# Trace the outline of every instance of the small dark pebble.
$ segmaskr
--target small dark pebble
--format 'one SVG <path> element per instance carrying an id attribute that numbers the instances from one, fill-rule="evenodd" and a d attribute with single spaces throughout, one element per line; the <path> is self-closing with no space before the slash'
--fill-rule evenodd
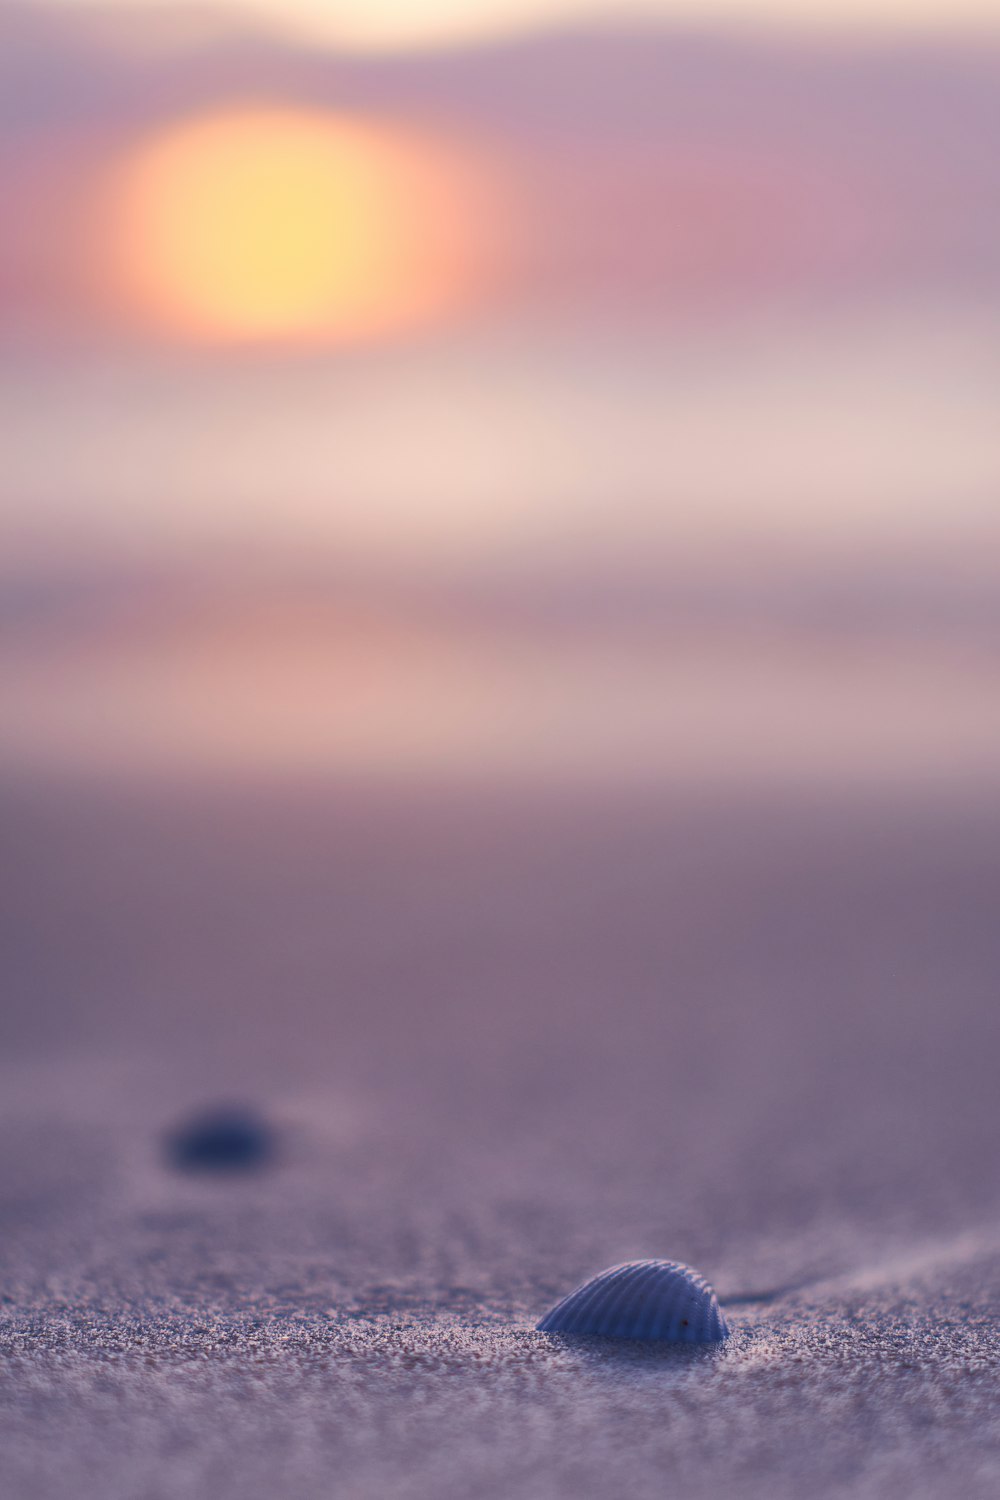
<path id="1" fill-rule="evenodd" d="M 253 1110 L 241 1107 L 221 1107 L 200 1113 L 169 1134 L 166 1141 L 168 1157 L 173 1165 L 182 1170 L 194 1172 L 243 1172 L 263 1166 L 273 1155 L 274 1139 L 272 1130 Z"/>

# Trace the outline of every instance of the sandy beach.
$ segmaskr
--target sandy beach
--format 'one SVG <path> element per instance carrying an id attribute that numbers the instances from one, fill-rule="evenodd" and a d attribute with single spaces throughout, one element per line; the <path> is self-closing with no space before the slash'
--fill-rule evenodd
<path id="1" fill-rule="evenodd" d="M 0 1500 L 996 1500 L 1000 1495 L 1000 442 L 1000 9 L 995 0 L 385 0 L 14 1 L 0 7 L 0 430 Z M 716 1288 L 731 1336 L 702 1348 L 540 1333 L 538 1321 L 586 1280 L 631 1260 L 681 1261 Z M 718 1332 L 716 1322 L 673 1308 L 672 1330 Z"/>
<path id="2" fill-rule="evenodd" d="M 5 966 L 0 1102 L 0 1420 L 5 1491 L 19 1500 L 173 1500 L 182 1497 L 525 1497 L 992 1496 L 1000 1484 L 996 1375 L 1000 1302 L 1000 1180 L 997 1176 L 997 803 L 984 795 L 904 798 L 671 792 L 645 797 L 367 791 L 356 786 L 88 786 L 6 779 Z M 714 1282 L 733 1330 L 725 1346 L 694 1352 L 536 1334 L 535 1321 L 581 1278 L 642 1254 L 685 1259 Z M 229 1176 L 181 1172 L 164 1151 L 165 1134 L 200 1107 L 229 1101 L 253 1105 L 275 1130 L 275 1158 L 259 1171 Z"/>

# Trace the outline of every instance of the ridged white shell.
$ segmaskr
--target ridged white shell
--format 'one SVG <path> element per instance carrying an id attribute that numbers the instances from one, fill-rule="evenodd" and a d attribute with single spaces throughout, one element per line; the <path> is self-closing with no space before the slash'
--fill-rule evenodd
<path id="1" fill-rule="evenodd" d="M 537 1324 L 538 1331 L 601 1335 L 618 1338 L 694 1343 L 718 1342 L 728 1337 L 728 1329 L 713 1289 L 697 1272 L 678 1262 L 654 1259 L 630 1262 L 610 1268 L 570 1293 Z"/>

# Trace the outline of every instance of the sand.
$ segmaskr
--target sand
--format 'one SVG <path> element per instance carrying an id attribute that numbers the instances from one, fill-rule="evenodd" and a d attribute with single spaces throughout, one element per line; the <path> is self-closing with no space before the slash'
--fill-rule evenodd
<path id="1" fill-rule="evenodd" d="M 985 797 L 668 795 L 642 799 L 262 787 L 88 787 L 5 784 L 4 999 L 0 1075 L 0 1435 L 4 1494 L 14 1500 L 246 1500 L 645 1497 L 992 1496 L 1000 1491 L 1000 1173 L 996 1172 L 1000 813 Z M 686 1259 L 716 1284 L 734 1332 L 719 1350 L 689 1351 L 538 1335 L 533 1322 L 583 1276 L 638 1254 Z M 252 1103 L 274 1124 L 277 1154 L 260 1172 L 205 1177 L 176 1169 L 164 1137 L 196 1108 L 230 1100 Z"/>

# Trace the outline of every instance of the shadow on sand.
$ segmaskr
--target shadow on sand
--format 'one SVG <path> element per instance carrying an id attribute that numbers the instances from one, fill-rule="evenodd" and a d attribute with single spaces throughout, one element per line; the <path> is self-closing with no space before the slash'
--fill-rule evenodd
<path id="1" fill-rule="evenodd" d="M 617 1368 L 671 1370 L 677 1373 L 706 1370 L 713 1365 L 725 1348 L 725 1342 L 698 1344 L 684 1344 L 658 1340 L 638 1340 L 620 1339 L 597 1334 L 551 1333 L 544 1335 L 555 1347 L 581 1355 L 594 1365 L 613 1365 Z"/>

